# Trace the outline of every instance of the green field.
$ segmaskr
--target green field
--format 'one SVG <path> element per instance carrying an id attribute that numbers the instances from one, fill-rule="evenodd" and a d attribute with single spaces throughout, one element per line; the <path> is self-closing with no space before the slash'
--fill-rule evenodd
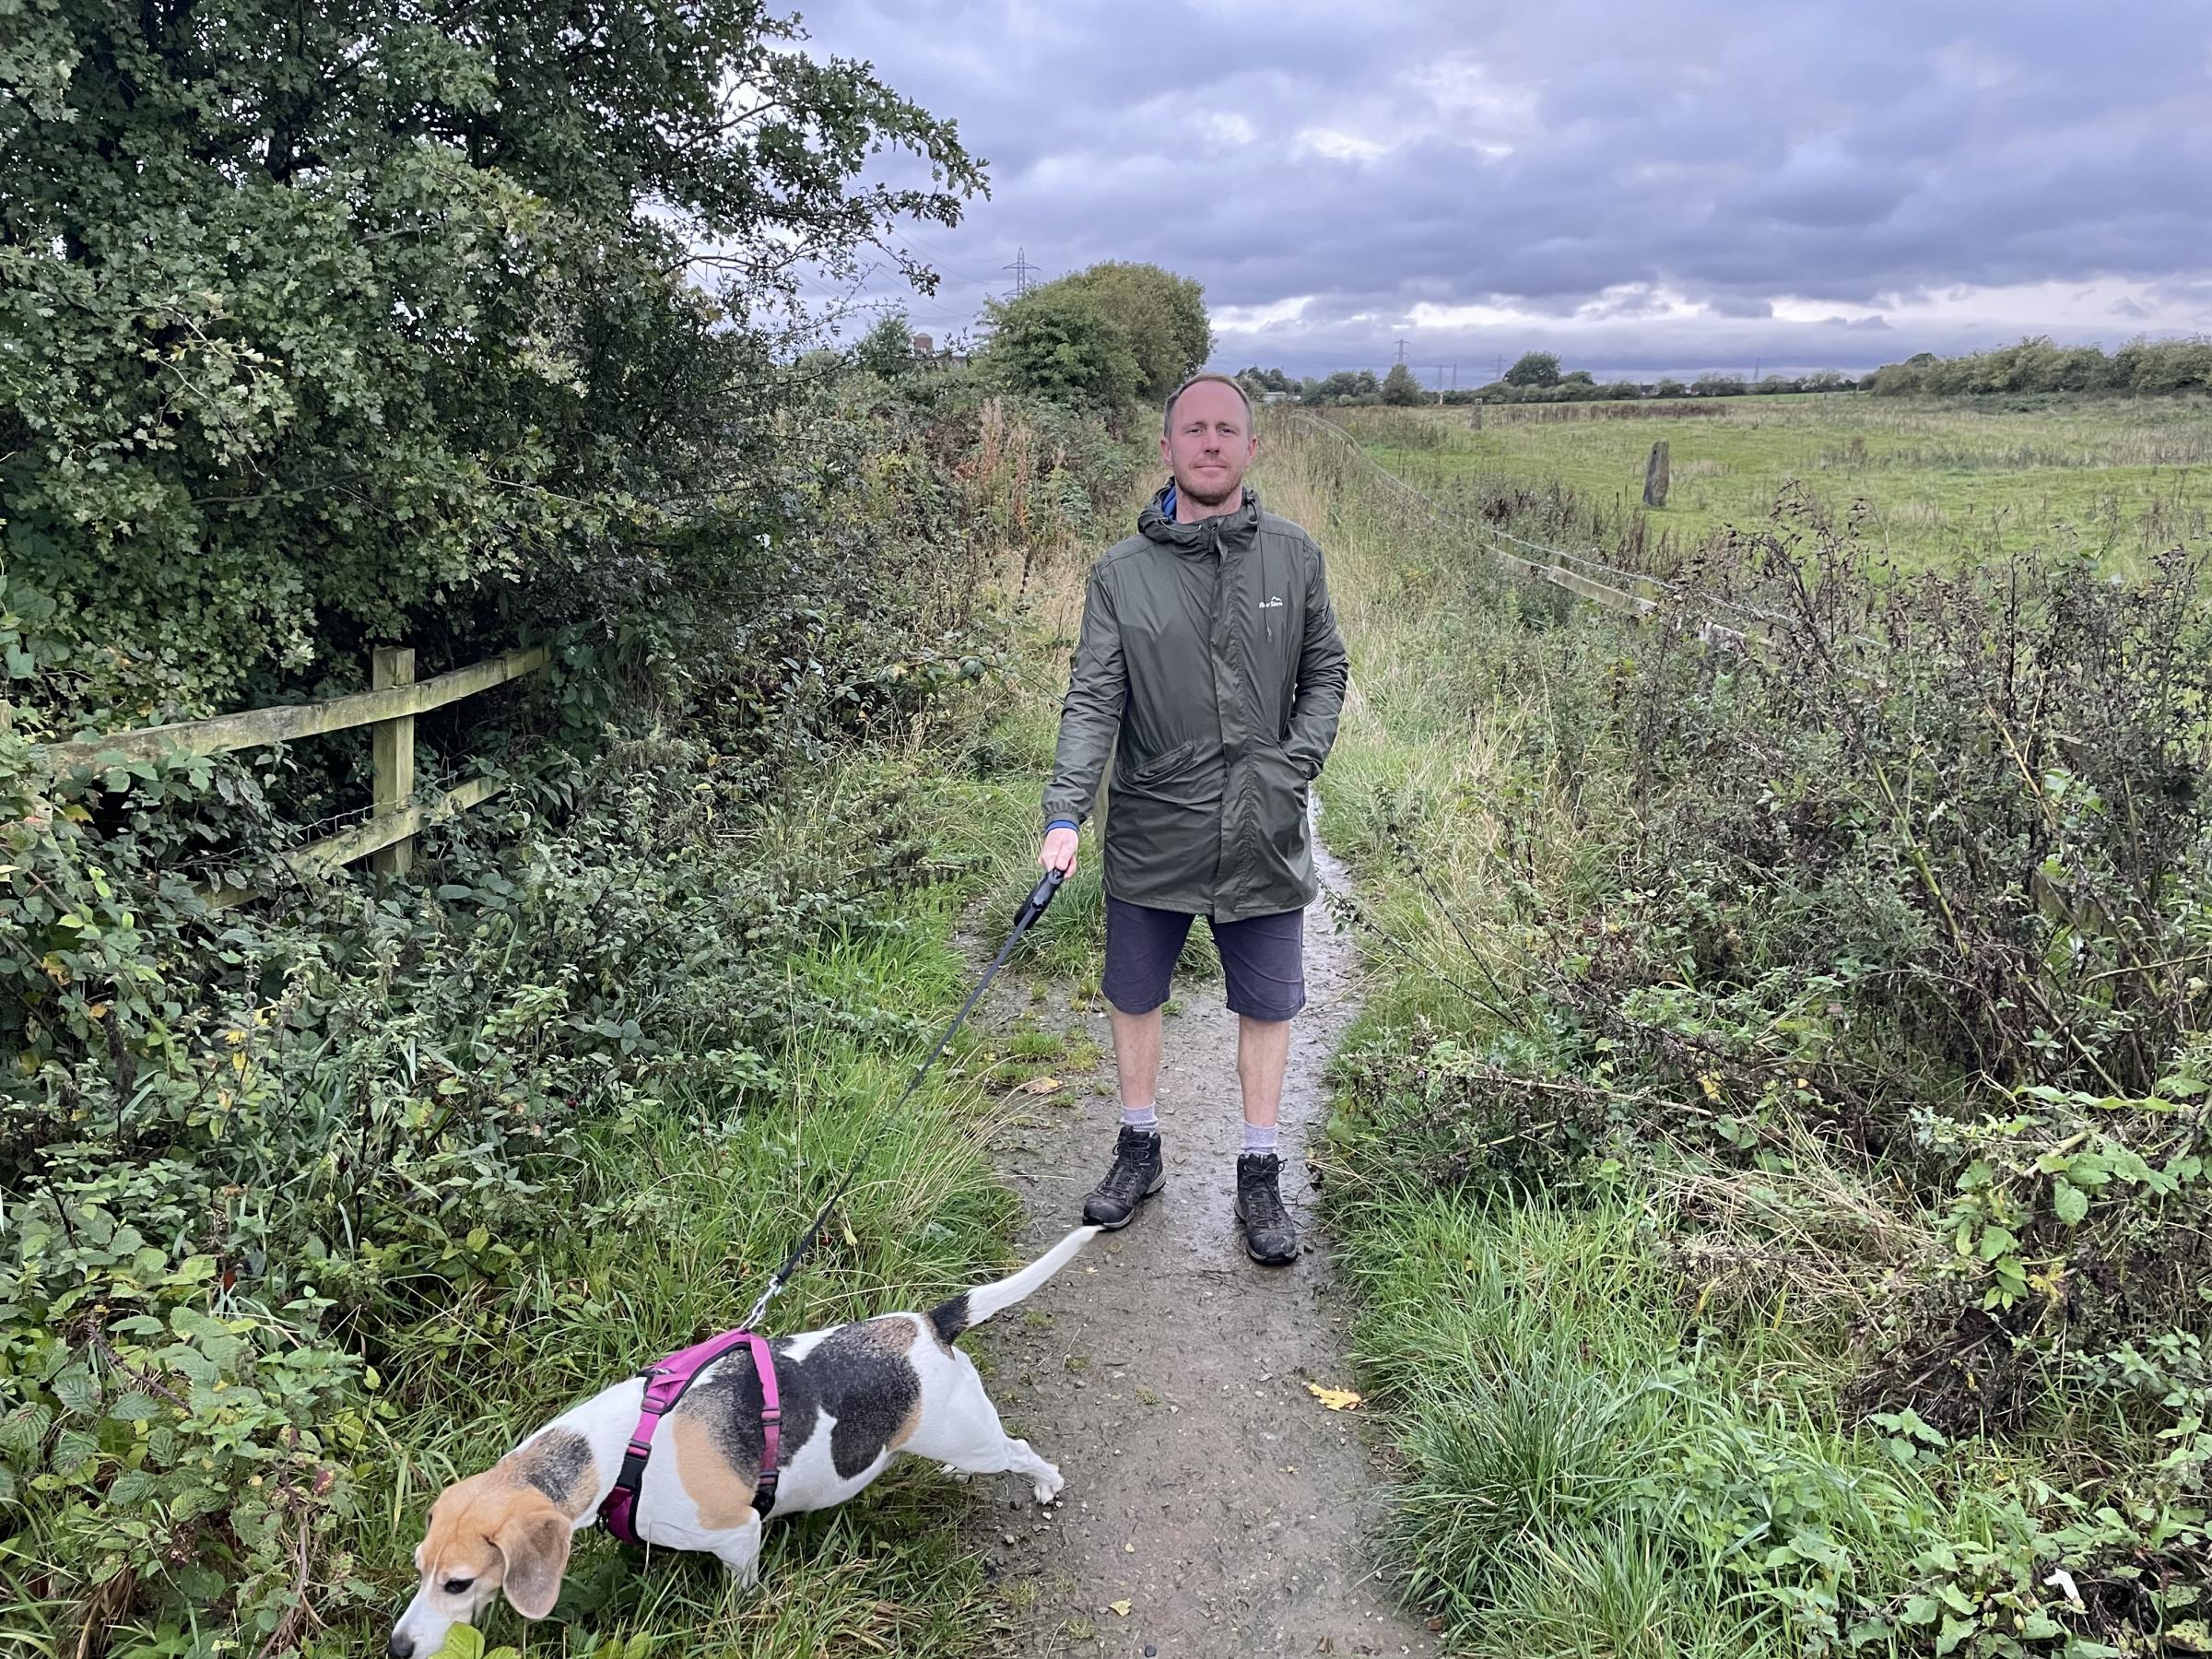
<path id="1" fill-rule="evenodd" d="M 1907 564 L 1936 565 L 2025 550 L 2083 552 L 2124 571 L 2177 545 L 2200 545 L 2212 528 L 2212 404 L 2193 400 L 2077 400 L 2010 409 L 1947 402 L 1832 395 L 1716 400 L 1680 418 L 1607 418 L 1605 406 L 1483 408 L 1477 431 L 1469 408 L 1343 412 L 1338 416 L 1381 462 L 1431 493 L 1474 489 L 1491 501 L 1535 496 L 1535 515 L 1576 539 L 1567 546 L 1665 570 L 1724 529 L 1762 524 L 1785 495 L 1800 494 L 1818 522 L 1855 533 L 1867 547 Z M 1650 446 L 1668 441 L 1674 486 L 1665 509 L 1645 510 L 1639 500 Z"/>

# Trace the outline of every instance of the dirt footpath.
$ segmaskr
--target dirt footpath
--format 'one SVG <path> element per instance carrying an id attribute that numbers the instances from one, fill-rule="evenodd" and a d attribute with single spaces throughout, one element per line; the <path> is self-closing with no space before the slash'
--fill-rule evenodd
<path id="1" fill-rule="evenodd" d="M 1182 1012 L 1169 1018 L 1159 1103 L 1168 1182 L 1122 1232 L 1103 1235 L 1049 1287 L 973 1338 L 991 1360 L 992 1392 L 1008 1429 L 1060 1467 L 1068 1483 L 1059 1503 L 1041 1512 L 1008 1480 L 993 1515 L 992 1564 L 1027 1625 L 1014 1651 L 1028 1655 L 1434 1654 L 1435 1638 L 1398 1610 L 1369 1546 L 1383 1506 L 1382 1472 L 1362 1441 L 1359 1412 L 1329 1410 L 1307 1387 L 1348 1388 L 1344 1307 L 1315 1221 L 1302 1153 L 1304 1128 L 1324 1114 L 1322 1072 L 1357 1009 L 1357 948 L 1318 901 L 1307 916 L 1308 1007 L 1296 1023 L 1283 1107 L 1284 1199 L 1303 1230 L 1307 1253 L 1289 1268 L 1263 1269 L 1246 1257 L 1231 1209 L 1241 1112 L 1235 1070 L 1236 1019 L 1222 1006 L 1219 982 L 1177 982 Z M 1079 1221 L 1082 1199 L 1109 1162 L 1118 1118 L 1104 1006 L 1069 1008 L 1065 988 L 1053 988 L 1041 1018 L 1107 1050 L 1098 1067 L 1020 1112 L 998 1150 L 1030 1212 L 1024 1241 L 1032 1254 Z M 1341 866 L 1319 853 L 1327 885 L 1342 883 Z M 1005 1021 L 1019 996 L 994 1010 Z"/>

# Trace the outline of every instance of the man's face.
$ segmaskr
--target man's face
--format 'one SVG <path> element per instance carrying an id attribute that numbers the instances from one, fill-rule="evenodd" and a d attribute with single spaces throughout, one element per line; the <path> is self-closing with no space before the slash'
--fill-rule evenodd
<path id="1" fill-rule="evenodd" d="M 1180 496 L 1203 507 L 1216 508 L 1241 502 L 1243 476 L 1256 453 L 1256 439 L 1251 431 L 1244 401 L 1231 386 L 1209 380 L 1188 387 L 1176 401 L 1167 434 L 1161 440 L 1161 459 L 1169 465 Z"/>

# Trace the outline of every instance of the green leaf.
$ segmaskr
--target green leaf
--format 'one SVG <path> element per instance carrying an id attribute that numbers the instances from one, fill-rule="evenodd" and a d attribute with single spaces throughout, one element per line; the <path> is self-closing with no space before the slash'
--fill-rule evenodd
<path id="1" fill-rule="evenodd" d="M 127 1470 L 118 1476 L 109 1486 L 106 1495 L 107 1504 L 114 1508 L 130 1508 L 141 1503 L 158 1489 L 157 1477 L 141 1470 Z"/>
<path id="2" fill-rule="evenodd" d="M 1936 1651 L 1937 1655 L 1948 1654 L 1979 1630 L 1978 1620 L 1947 1617 L 1943 1622 L 1938 1637 Z"/>
<path id="3" fill-rule="evenodd" d="M 1909 1598 L 1900 1617 L 1900 1622 L 1909 1626 L 1918 1626 L 1934 1623 L 1941 1608 L 1936 1597 L 1923 1594 Z"/>
<path id="4" fill-rule="evenodd" d="M 439 1651 L 436 1659 L 483 1659 L 485 1649 L 484 1637 L 473 1627 L 465 1623 L 454 1625 L 449 1631 L 444 1642 Z"/>
<path id="5" fill-rule="evenodd" d="M 100 1398 L 100 1384 L 88 1369 L 80 1365 L 71 1367 L 55 1377 L 51 1385 L 56 1398 L 66 1411 L 76 1414 L 88 1414 L 97 1410 Z"/>
<path id="6" fill-rule="evenodd" d="M 2061 1179 L 2053 1185 L 2053 1208 L 2059 1219 L 2070 1226 L 2077 1225 L 2087 1217 L 2089 1206 L 2088 1194 L 2068 1180 Z"/>
<path id="7" fill-rule="evenodd" d="M 99 1441 L 94 1435 L 80 1430 L 64 1430 L 56 1437 L 49 1466 L 55 1474 L 67 1477 L 99 1455 Z"/>

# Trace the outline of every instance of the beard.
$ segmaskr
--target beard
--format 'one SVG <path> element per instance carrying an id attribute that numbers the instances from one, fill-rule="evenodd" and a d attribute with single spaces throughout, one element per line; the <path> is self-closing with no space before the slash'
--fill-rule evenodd
<path id="1" fill-rule="evenodd" d="M 1241 498 L 1243 486 L 1241 475 L 1209 489 L 1194 482 L 1188 482 L 1179 476 L 1174 481 L 1180 496 L 1202 506 L 1216 507 Z"/>

